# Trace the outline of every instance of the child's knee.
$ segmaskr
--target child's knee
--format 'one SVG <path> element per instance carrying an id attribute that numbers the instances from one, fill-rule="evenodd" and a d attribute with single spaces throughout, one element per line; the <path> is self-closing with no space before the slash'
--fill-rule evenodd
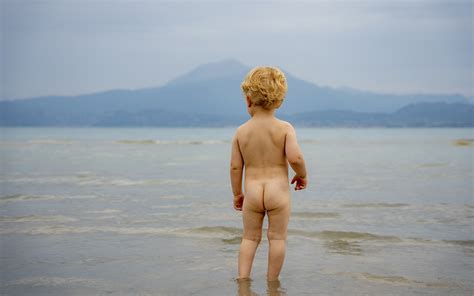
<path id="1" fill-rule="evenodd" d="M 260 243 L 262 235 L 260 232 L 260 234 L 254 233 L 249 233 L 245 234 L 244 232 L 243 239 L 245 239 L 250 240 L 256 242 L 256 243 Z"/>
<path id="2" fill-rule="evenodd" d="M 267 233 L 267 237 L 269 241 L 274 240 L 286 240 L 287 236 L 286 231 L 285 233 L 272 231 L 268 231 Z"/>

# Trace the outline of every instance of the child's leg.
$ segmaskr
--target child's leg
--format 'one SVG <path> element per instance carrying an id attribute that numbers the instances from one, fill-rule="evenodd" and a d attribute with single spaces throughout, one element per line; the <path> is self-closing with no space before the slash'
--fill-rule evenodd
<path id="1" fill-rule="evenodd" d="M 250 276 L 252 265 L 256 251 L 256 250 L 261 239 L 262 226 L 264 215 L 264 211 L 263 213 L 247 211 L 243 213 L 244 219 L 244 232 L 240 248 L 239 257 L 239 278 L 249 278 Z"/>
<path id="2" fill-rule="evenodd" d="M 243 236 L 240 248 L 238 270 L 239 274 L 239 278 L 249 278 L 256 250 L 261 239 L 263 221 L 265 214 L 262 204 L 263 200 L 263 190 L 259 190 L 259 188 L 247 188 L 243 208 Z"/>
<path id="3" fill-rule="evenodd" d="M 267 278 L 270 281 L 274 280 L 278 280 L 279 275 L 285 258 L 286 246 L 286 234 L 288 222 L 289 214 L 289 209 L 287 208 L 282 209 L 280 208 L 268 212 L 269 226 L 267 235 L 269 242 L 268 267 Z"/>
<path id="4" fill-rule="evenodd" d="M 280 190 L 276 191 L 271 191 L 270 186 L 266 186 L 265 202 L 267 202 L 267 192 L 275 195 L 268 199 L 278 199 L 278 207 L 272 209 L 267 212 L 269 225 L 267 235 L 269 242 L 268 267 L 267 276 L 267 280 L 271 281 L 278 280 L 279 275 L 282 268 L 285 257 L 286 247 L 287 228 L 288 226 L 290 211 L 290 196 L 289 192 Z M 274 196 L 278 194 L 280 196 Z"/>

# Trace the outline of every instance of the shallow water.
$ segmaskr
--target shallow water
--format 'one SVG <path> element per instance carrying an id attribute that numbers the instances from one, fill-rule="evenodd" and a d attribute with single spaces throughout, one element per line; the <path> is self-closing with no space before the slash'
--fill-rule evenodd
<path id="1" fill-rule="evenodd" d="M 236 282 L 236 260 L 241 234 L 241 215 L 233 210 L 228 173 L 230 141 L 235 129 L 115 128 L 3 128 L 0 149 L 2 165 L 1 175 L 0 220 L 2 280 L 0 289 L 4 295 L 148 295 L 226 295 L 230 294 L 289 295 L 467 295 L 473 294 L 474 253 L 473 146 L 474 129 L 340 129 L 330 128 L 296 129 L 308 165 L 309 185 L 307 190 L 293 193 L 287 255 L 280 282 L 267 285 L 265 278 L 268 243 L 264 238 L 256 256 L 252 282 Z"/>

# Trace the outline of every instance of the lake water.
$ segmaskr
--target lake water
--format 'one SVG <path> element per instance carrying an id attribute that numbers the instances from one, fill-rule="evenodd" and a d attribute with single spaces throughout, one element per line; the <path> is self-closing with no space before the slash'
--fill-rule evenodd
<path id="1" fill-rule="evenodd" d="M 292 215 L 290 219 L 287 255 L 279 283 L 268 285 L 265 279 L 268 241 L 264 238 L 257 252 L 251 282 L 236 283 L 237 256 L 241 235 L 241 213 L 233 210 L 229 178 L 230 141 L 235 128 L 207 129 L 147 128 L 1 128 L 2 138 L 0 143 L 1 169 L 0 229 L 1 237 L 1 295 L 361 295 L 472 295 L 474 270 L 473 129 L 354 128 L 297 128 L 297 134 L 308 165 L 309 183 L 307 190 L 292 193 Z"/>

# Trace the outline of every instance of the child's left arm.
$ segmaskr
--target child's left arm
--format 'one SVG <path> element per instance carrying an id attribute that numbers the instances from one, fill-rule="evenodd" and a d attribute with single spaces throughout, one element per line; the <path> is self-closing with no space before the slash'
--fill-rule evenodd
<path id="1" fill-rule="evenodd" d="M 233 202 L 235 210 L 241 211 L 242 209 L 244 196 L 242 192 L 242 179 L 244 162 L 239 146 L 237 137 L 237 133 L 232 140 L 232 146 L 230 168 L 230 174 L 232 189 L 234 197 Z"/>

